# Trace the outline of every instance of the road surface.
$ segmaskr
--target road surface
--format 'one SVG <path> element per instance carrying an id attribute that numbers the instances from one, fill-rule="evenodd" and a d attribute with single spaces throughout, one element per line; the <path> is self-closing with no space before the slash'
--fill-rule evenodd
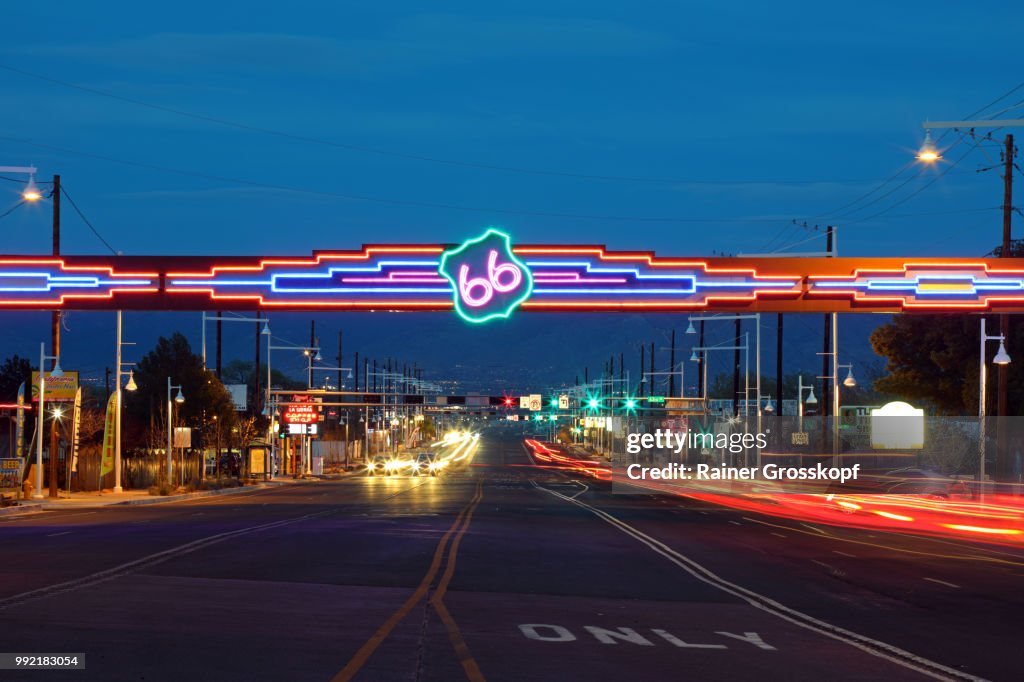
<path id="1" fill-rule="evenodd" d="M 0 671 L 2 680 L 646 680 L 806 680 L 1022 679 L 1024 555 L 1003 548 L 778 520 L 670 496 L 612 494 L 609 485 L 536 466 L 514 433 L 495 430 L 484 433 L 474 454 L 444 476 L 301 482 L 251 493 L 166 504 L 0 517 L 0 652 L 85 653 L 85 671 Z"/>

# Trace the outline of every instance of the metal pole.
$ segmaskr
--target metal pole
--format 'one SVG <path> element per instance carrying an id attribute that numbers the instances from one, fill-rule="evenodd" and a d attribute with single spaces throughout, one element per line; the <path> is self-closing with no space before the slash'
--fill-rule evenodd
<path id="1" fill-rule="evenodd" d="M 205 311 L 202 311 L 202 316 L 201 350 L 203 365 L 203 369 L 207 370 L 207 353 L 206 330 L 206 326 L 207 316 Z"/>
<path id="2" fill-rule="evenodd" d="M 840 401 L 838 377 L 838 314 L 834 312 L 831 314 L 832 330 L 832 373 L 833 399 L 832 422 L 833 442 L 833 458 L 832 467 L 838 467 L 841 447 L 840 438 L 839 418 L 840 414 Z"/>
<path id="3" fill-rule="evenodd" d="M 37 428 L 38 432 L 37 441 L 37 454 L 35 484 L 35 489 L 33 495 L 33 499 L 43 499 L 42 488 L 42 458 L 43 424 L 45 420 L 45 343 L 40 343 L 40 350 L 39 375 L 39 411 L 37 417 Z"/>
<path id="4" fill-rule="evenodd" d="M 980 333 L 979 382 L 979 472 L 978 476 L 979 486 L 983 489 L 985 480 L 986 440 L 986 385 L 987 373 L 985 353 L 986 333 L 986 319 L 982 317 L 980 323 Z"/>
<path id="5" fill-rule="evenodd" d="M 61 178 L 59 174 L 54 174 L 53 179 L 52 204 L 52 256 L 60 256 L 61 207 Z M 61 313 L 54 310 L 51 314 L 51 344 L 54 356 L 54 368 L 60 355 L 60 345 L 61 341 L 60 326 Z M 44 368 L 40 366 L 40 373 Z"/>
<path id="6" fill-rule="evenodd" d="M 1008 466 L 1006 419 L 1009 415 L 1007 402 L 1008 384 L 1008 365 L 997 365 L 997 409 L 996 438 L 996 459 L 994 475 L 996 480 L 1004 480 Z M 1003 236 L 1002 241 L 1001 257 L 1006 258 L 1010 257 L 1011 238 L 1012 202 L 1012 182 L 1014 167 L 1014 138 L 1012 134 L 1008 134 L 1005 141 L 1004 164 Z M 1001 334 L 1005 340 L 1010 338 L 1010 316 L 1003 313 L 1000 317 Z"/>
<path id="7" fill-rule="evenodd" d="M 115 434 L 114 465 L 115 481 L 113 489 L 114 494 L 123 492 L 121 481 L 121 458 L 122 394 L 121 390 L 122 360 L 122 311 L 118 310 L 116 318 L 116 329 L 117 333 L 116 346 L 116 370 L 115 374 L 116 382 L 115 407 Z"/>
<path id="8" fill-rule="evenodd" d="M 757 433 L 762 434 L 761 382 L 761 335 L 760 312 L 755 315 L 755 323 L 756 327 L 755 334 L 755 369 L 756 401 Z M 758 468 L 761 466 L 761 449 L 759 445 L 756 449 L 756 464 Z"/>
<path id="9" fill-rule="evenodd" d="M 171 378 L 167 377 L 167 418 L 168 422 L 167 443 L 167 474 L 168 486 L 171 482 L 173 472 L 172 468 L 173 464 L 172 457 L 172 417 Z"/>

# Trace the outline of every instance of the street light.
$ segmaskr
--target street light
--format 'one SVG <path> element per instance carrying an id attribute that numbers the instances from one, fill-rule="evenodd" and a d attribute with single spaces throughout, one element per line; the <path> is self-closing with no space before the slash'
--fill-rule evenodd
<path id="1" fill-rule="evenodd" d="M 848 368 L 848 376 L 844 379 L 843 384 L 848 387 L 856 387 L 857 383 L 852 373 L 852 364 L 842 364 L 838 366 L 843 369 L 843 367 Z"/>
<path id="2" fill-rule="evenodd" d="M 1005 336 L 1001 334 L 997 335 L 986 335 L 986 320 L 983 316 L 980 321 L 980 347 L 979 370 L 979 436 L 980 440 L 979 451 L 980 464 L 979 469 L 979 483 L 984 484 L 985 476 L 986 415 L 986 396 L 987 370 L 985 352 L 985 342 L 998 340 L 999 344 L 997 352 L 993 359 L 994 364 L 1002 366 L 1008 365 L 1011 360 L 1005 348 Z"/>
<path id="3" fill-rule="evenodd" d="M 926 163 L 934 163 L 942 158 L 933 141 L 931 136 L 930 129 L 926 129 L 924 140 L 920 148 L 916 158 Z"/>
<path id="4" fill-rule="evenodd" d="M 50 373 L 52 378 L 63 378 L 63 372 L 60 366 L 58 356 L 49 356 L 45 354 L 45 343 L 40 343 L 39 379 L 39 409 L 37 447 L 36 476 L 35 490 L 33 494 L 33 499 L 43 499 L 42 488 L 42 445 L 44 436 L 43 425 L 45 418 L 45 392 L 46 374 L 44 366 L 46 360 L 50 359 L 54 360 L 54 366 Z M 51 452 L 49 456 L 54 457 L 55 453 Z"/>
<path id="5" fill-rule="evenodd" d="M 167 407 L 168 429 L 167 454 L 167 471 L 168 485 L 172 479 L 172 458 L 173 440 L 172 411 L 173 405 L 171 396 L 173 389 L 178 388 L 177 394 L 173 399 L 174 403 L 182 404 L 185 400 L 181 385 L 172 385 L 172 380 L 170 376 L 167 379 Z"/>

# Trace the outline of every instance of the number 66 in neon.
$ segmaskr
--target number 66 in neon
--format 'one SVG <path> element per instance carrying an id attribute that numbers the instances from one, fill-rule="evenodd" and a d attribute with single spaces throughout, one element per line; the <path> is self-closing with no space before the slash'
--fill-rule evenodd
<path id="1" fill-rule="evenodd" d="M 469 307 L 481 307 L 487 305 L 493 298 L 496 293 L 507 293 L 516 289 L 522 282 L 523 278 L 522 273 L 518 267 L 512 263 L 497 264 L 498 252 L 493 249 L 489 251 L 487 270 L 487 278 L 481 277 L 469 278 L 469 265 L 462 265 L 459 270 L 458 286 L 461 299 Z"/>

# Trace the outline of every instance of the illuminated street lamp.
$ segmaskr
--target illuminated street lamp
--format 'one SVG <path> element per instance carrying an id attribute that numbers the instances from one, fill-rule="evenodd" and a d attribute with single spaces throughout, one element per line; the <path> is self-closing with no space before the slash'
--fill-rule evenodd
<path id="1" fill-rule="evenodd" d="M 178 389 L 177 394 L 173 399 L 174 403 L 182 404 L 185 400 L 181 385 L 172 385 L 172 380 L 170 376 L 167 379 L 167 407 L 168 429 L 167 454 L 167 477 L 169 485 L 172 478 L 172 450 L 173 446 L 172 393 L 173 389 Z"/>
<path id="2" fill-rule="evenodd" d="M 979 471 L 979 482 L 984 483 L 985 477 L 986 412 L 987 363 L 985 355 L 985 342 L 999 340 L 998 349 L 992 363 L 1003 367 L 1012 361 L 1005 348 L 1005 336 L 1001 334 L 997 335 L 986 335 L 986 320 L 983 316 L 980 321 L 980 347 L 979 370 L 979 436 L 980 440 L 979 451 L 980 462 Z"/>
<path id="3" fill-rule="evenodd" d="M 37 187 L 34 181 L 34 176 L 37 171 L 37 167 L 31 166 L 22 167 L 20 166 L 0 166 L 0 172 L 26 174 L 29 176 L 28 181 L 21 194 L 22 199 L 26 202 L 30 203 L 34 203 L 42 199 L 42 194 Z"/>
<path id="4" fill-rule="evenodd" d="M 926 163 L 933 163 L 943 158 L 942 157 L 935 145 L 931 135 L 930 130 L 926 129 L 924 140 L 916 156 L 917 159 Z"/>
<path id="5" fill-rule="evenodd" d="M 60 378 L 64 375 L 60 365 L 58 356 L 49 356 L 45 354 L 45 343 L 40 343 L 39 379 L 39 409 L 37 445 L 36 472 L 35 490 L 33 494 L 33 499 L 43 499 L 42 490 L 42 445 L 44 437 L 43 424 L 45 420 L 45 386 L 46 382 L 45 361 L 49 359 L 54 360 L 54 365 L 50 375 L 54 378 Z M 55 457 L 56 453 L 51 452 L 51 458 Z"/>

